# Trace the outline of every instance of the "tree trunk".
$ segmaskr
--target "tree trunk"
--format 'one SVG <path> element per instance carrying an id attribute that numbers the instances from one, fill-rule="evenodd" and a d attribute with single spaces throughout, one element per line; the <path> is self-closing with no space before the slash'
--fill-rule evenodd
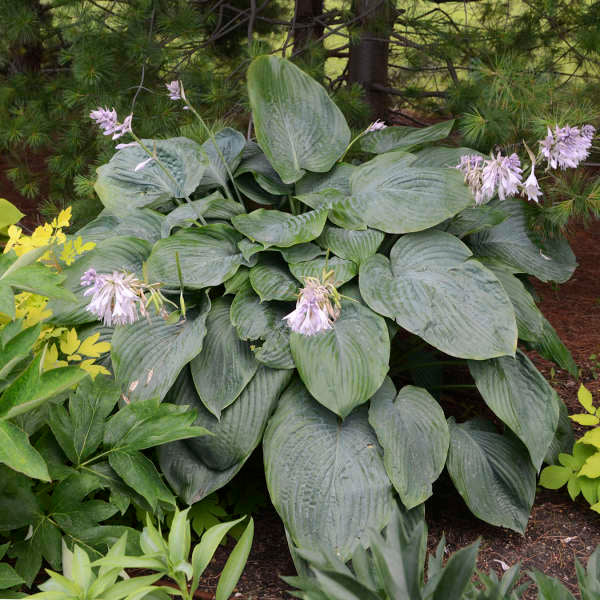
<path id="1" fill-rule="evenodd" d="M 321 17 L 323 12 L 323 0 L 296 0 L 295 5 L 295 20 L 293 32 L 293 53 L 296 54 L 301 52 L 309 45 L 320 38 L 323 34 L 324 29 L 322 24 L 317 23 L 315 19 Z"/>
<path id="2" fill-rule="evenodd" d="M 351 43 L 348 67 L 348 79 L 350 83 L 358 83 L 364 88 L 367 101 L 371 108 L 371 115 L 373 119 L 384 118 L 389 105 L 389 95 L 372 86 L 389 87 L 388 78 L 389 37 L 393 30 L 394 18 L 394 10 L 388 0 L 353 0 L 354 17 L 358 18 L 354 33 L 358 35 L 358 43 Z"/>

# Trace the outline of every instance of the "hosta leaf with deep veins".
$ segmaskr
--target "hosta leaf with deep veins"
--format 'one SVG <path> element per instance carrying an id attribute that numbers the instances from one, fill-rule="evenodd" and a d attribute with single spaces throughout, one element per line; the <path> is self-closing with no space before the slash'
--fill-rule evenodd
<path id="1" fill-rule="evenodd" d="M 149 209 L 144 209 L 118 216 L 105 209 L 93 220 L 80 229 L 71 237 L 75 239 L 80 236 L 84 242 L 94 242 L 98 243 L 113 237 L 130 236 L 146 240 L 152 244 L 161 238 L 161 230 L 165 217 L 159 213 Z"/>
<path id="2" fill-rule="evenodd" d="M 258 209 L 249 214 L 239 215 L 232 218 L 232 222 L 236 229 L 252 240 L 260 243 L 267 247 L 274 245 L 281 247 L 289 247 L 301 243 L 311 241 L 320 235 L 327 218 L 327 210 L 323 209 L 307 212 L 296 216 L 288 213 L 275 210 Z"/>
<path id="3" fill-rule="evenodd" d="M 447 467 L 454 484 L 473 514 L 479 518 L 494 525 L 506 527 L 521 533 L 525 530 L 535 495 L 536 473 L 525 447 L 513 435 L 499 435 L 490 423 L 483 420 L 474 420 L 461 424 L 457 424 L 450 420 L 450 445 L 448 454 Z"/>
<path id="4" fill-rule="evenodd" d="M 253 289 L 262 301 L 274 300 L 285 301 L 294 301 L 297 297 L 299 286 L 298 282 L 289 271 L 289 267 L 279 256 L 261 256 L 259 263 L 251 268 L 249 280 Z"/>
<path id="5" fill-rule="evenodd" d="M 132 324 L 116 328 L 112 340 L 111 355 L 116 379 L 123 387 L 123 391 L 130 401 L 152 398 L 162 399 L 174 382 L 185 365 L 201 352 L 207 329 L 207 319 L 210 303 L 207 298 L 203 298 L 199 307 L 187 311 L 186 318 L 172 324 L 159 315 L 153 315 L 148 319 L 141 319 Z"/>
<path id="6" fill-rule="evenodd" d="M 234 402 L 254 375 L 258 367 L 258 363 L 254 357 L 248 343 L 240 339 L 235 328 L 230 319 L 231 300 L 219 298 L 213 304 L 206 320 L 207 332 L 202 350 L 190 364 L 192 376 L 198 393 L 205 407 L 219 419 L 222 410 Z"/>
<path id="7" fill-rule="evenodd" d="M 343 115 L 324 88 L 292 63 L 275 56 L 261 56 L 254 60 L 248 70 L 248 90 L 258 142 L 272 165 L 285 183 L 293 183 L 300 179 L 305 171 L 328 172 L 345 150 L 350 140 L 350 131 Z"/>
<path id="8" fill-rule="evenodd" d="M 338 287 L 349 281 L 355 277 L 358 271 L 355 263 L 351 261 L 336 257 L 329 258 L 319 258 L 312 260 L 289 265 L 290 271 L 300 282 L 304 282 L 306 277 L 313 277 L 322 278 L 324 272 L 333 271 L 333 280 Z"/>
<path id="9" fill-rule="evenodd" d="M 181 374 L 167 399 L 181 405 L 188 405 L 199 411 L 195 424 L 205 428 L 214 434 L 162 446 L 159 450 L 161 468 L 174 489 L 189 503 L 197 501 L 221 487 L 235 474 L 260 442 L 266 424 L 275 407 L 280 395 L 292 377 L 292 371 L 276 370 L 261 366 L 234 404 L 224 409 L 219 420 L 207 411 L 197 394 L 190 374 L 187 369 Z"/>
<path id="10" fill-rule="evenodd" d="M 474 259 L 468 247 L 452 235 L 438 230 L 405 235 L 392 248 L 389 259 L 377 254 L 361 265 L 359 282 L 362 297 L 371 308 L 383 315 L 395 319 L 398 324 L 444 352 L 456 357 L 481 359 L 514 354 L 517 340 L 517 329 L 513 307 L 503 287 L 493 273 Z"/>
<path id="11" fill-rule="evenodd" d="M 345 259 L 351 260 L 358 264 L 362 263 L 371 256 L 376 253 L 385 236 L 382 232 L 373 229 L 369 229 L 361 231 L 351 230 L 330 226 L 326 226 L 317 241 L 322 246 L 329 249 L 336 255 Z"/>
<path id="12" fill-rule="evenodd" d="M 140 170 L 134 171 L 137 165 L 148 158 L 148 154 L 139 146 L 129 147 L 121 150 L 114 155 L 109 163 L 97 169 L 98 177 L 95 185 L 95 189 L 104 206 L 115 214 L 124 214 L 133 212 L 142 207 L 155 208 L 169 205 L 173 198 L 184 198 L 192 194 L 198 185 L 204 173 L 204 166 L 199 144 L 182 136 L 165 140 L 142 140 L 149 149 L 156 151 L 158 157 L 170 176 L 160 166 L 157 161 L 152 161 Z"/>
<path id="13" fill-rule="evenodd" d="M 410 509 L 421 504 L 432 494 L 432 484 L 439 476 L 445 465 L 449 443 L 449 431 L 443 411 L 439 405 L 425 389 L 409 385 L 402 388 L 397 395 L 393 384 L 388 377 L 371 400 L 369 412 L 369 421 L 376 433 L 378 439 L 384 450 L 384 462 L 387 472 L 405 507 Z"/>
<path id="14" fill-rule="evenodd" d="M 534 466 L 539 470 L 556 431 L 559 417 L 559 406 L 556 401 L 554 391 L 524 353 L 518 351 L 515 357 L 504 357 L 483 361 L 469 361 L 469 367 L 479 391 L 490 408 L 517 436 L 528 449 Z"/>
<path id="15" fill-rule="evenodd" d="M 236 170 L 241 160 L 241 155 L 246 143 L 244 136 L 240 133 L 232 128 L 227 127 L 216 133 L 215 138 L 218 151 L 215 147 L 213 140 L 209 139 L 202 144 L 200 151 L 205 169 L 204 174 L 198 188 L 200 191 L 219 187 L 223 189 L 228 189 L 229 176 L 228 171 L 232 173 Z M 225 159 L 226 163 L 222 160 Z"/>
<path id="16" fill-rule="evenodd" d="M 48 307 L 52 312 L 52 322 L 62 325 L 78 325 L 98 320 L 96 315 L 85 310 L 91 299 L 91 295 L 82 296 L 86 288 L 81 286 L 81 275 L 90 268 L 94 268 L 99 275 L 123 270 L 134 273 L 138 278 L 143 280 L 142 265 L 150 253 L 151 245 L 148 241 L 132 237 L 116 237 L 100 242 L 94 249 L 83 254 L 71 265 L 63 269 L 62 273 L 66 276 L 65 287 L 73 292 L 77 298 L 79 302 L 69 302 L 54 300 L 49 301 Z"/>
<path id="17" fill-rule="evenodd" d="M 409 149 L 422 144 L 437 141 L 446 138 L 450 133 L 454 124 L 455 120 L 449 120 L 426 127 L 419 128 L 404 126 L 397 126 L 389 127 L 376 131 L 367 133 L 360 139 L 360 146 L 363 151 L 379 154 L 400 149 Z"/>
<path id="18" fill-rule="evenodd" d="M 334 414 L 318 404 L 297 379 L 283 394 L 265 433 L 263 445 L 266 479 L 272 501 L 295 545 L 300 547 L 332 550 L 344 561 L 349 559 L 358 545 L 367 542 L 371 528 L 380 531 L 389 519 L 395 504 L 390 481 L 383 465 L 382 452 L 374 432 L 368 423 L 366 406 L 361 408 L 341 422 Z"/>
<path id="19" fill-rule="evenodd" d="M 495 200 L 488 205 L 504 211 L 509 215 L 503 222 L 491 228 L 479 232 L 469 237 L 468 243 L 476 256 L 501 260 L 513 267 L 519 272 L 530 274 L 543 281 L 555 281 L 561 284 L 570 278 L 576 267 L 575 257 L 568 243 L 564 238 L 549 240 L 540 246 L 536 245 L 532 240 L 525 210 L 525 204 L 522 200 L 509 198 L 503 201 Z"/>
<path id="20" fill-rule="evenodd" d="M 367 225 L 388 233 L 404 233 L 421 231 L 430 228 L 455 215 L 472 203 L 472 194 L 464 183 L 462 174 L 453 169 L 429 167 L 422 167 L 414 155 L 403 152 L 395 152 L 381 155 L 357 168 L 351 176 L 352 198 L 355 202 L 354 209 L 358 211 Z"/>
<path id="21" fill-rule="evenodd" d="M 180 288 L 176 258 L 178 254 L 183 278 L 184 287 L 191 289 L 200 289 L 206 287 L 219 285 L 232 276 L 245 261 L 237 245 L 243 237 L 229 225 L 219 223 L 182 230 L 156 243 L 148 260 L 148 276 L 152 282 L 159 281 L 169 288 Z"/>
<path id="22" fill-rule="evenodd" d="M 322 405 L 343 418 L 350 414 L 354 408 L 368 400 L 381 385 L 389 367 L 390 342 L 387 327 L 384 319 L 360 303 L 350 300 L 343 300 L 340 315 L 333 325 L 332 329 L 309 336 L 297 333 L 291 333 L 290 344 L 292 355 L 300 376 L 309 391 Z"/>

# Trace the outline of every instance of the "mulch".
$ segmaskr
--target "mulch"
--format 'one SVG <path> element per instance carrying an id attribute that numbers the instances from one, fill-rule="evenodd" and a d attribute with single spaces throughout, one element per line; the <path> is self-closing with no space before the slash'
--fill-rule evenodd
<path id="1" fill-rule="evenodd" d="M 426 503 L 426 517 L 429 529 L 428 545 L 431 551 L 445 534 L 447 552 L 451 553 L 481 538 L 478 567 L 484 571 L 495 570 L 500 576 L 506 566 L 520 561 L 524 571 L 538 569 L 560 579 L 578 598 L 574 556 L 584 563 L 600 541 L 600 515 L 590 510 L 586 502 L 580 498 L 572 502 L 565 491 L 553 492 L 539 488 L 525 536 L 488 525 L 473 516 L 447 478 L 443 477 L 434 485 L 434 496 Z M 533 352 L 528 354 L 566 403 L 570 413 L 581 412 L 576 396 L 579 383 L 583 382 L 596 399 L 600 398 L 600 362 L 591 355 L 600 354 L 600 285 L 599 271 L 600 221 L 587 228 L 576 226 L 568 237 L 579 262 L 579 267 L 569 282 L 557 287 L 532 280 L 541 299 L 540 308 L 572 353 L 581 370 L 578 382 L 565 372 L 553 366 Z M 289 554 L 282 525 L 274 509 L 270 508 L 256 515 L 254 543 L 247 565 L 233 597 L 243 600 L 278 600 L 291 597 L 285 592 L 290 588 L 280 579 L 280 575 L 294 575 L 295 570 Z M 232 545 L 218 549 L 216 558 L 207 571 L 200 589 L 199 598 L 209 598 Z M 27 224 L 31 227 L 37 225 L 33 202 L 27 202 L 19 196 L 0 169 L 0 195 L 14 202 L 29 216 Z M 536 598 L 532 587 L 526 598 Z"/>

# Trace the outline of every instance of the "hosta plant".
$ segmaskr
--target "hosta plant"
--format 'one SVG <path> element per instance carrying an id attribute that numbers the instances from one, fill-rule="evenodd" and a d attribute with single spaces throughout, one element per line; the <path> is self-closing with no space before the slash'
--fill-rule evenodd
<path id="1" fill-rule="evenodd" d="M 537 471 L 563 448 L 571 430 L 561 400 L 517 345 L 519 339 L 565 368 L 576 370 L 570 354 L 536 306 L 525 276 L 564 283 L 576 268 L 575 258 L 565 240 L 533 240 L 527 225 L 525 196 L 537 199 L 532 181 L 523 182 L 514 157 L 471 158 L 467 169 L 458 169 L 470 149 L 430 145 L 448 136 L 452 122 L 421 129 L 373 126 L 353 141 L 344 118 L 322 87 L 285 59 L 257 57 L 247 75 L 256 141 L 228 128 L 212 133 L 203 146 L 184 138 L 141 140 L 135 134 L 135 115 L 119 120 L 115 112 L 101 108 L 92 115 L 105 132 L 121 139 L 115 156 L 98 170 L 96 190 L 106 210 L 76 234 L 97 246 L 63 270 L 78 302 L 51 302 L 54 322 L 96 332 L 111 343 L 111 365 L 126 401 L 133 404 L 153 398 L 198 409 L 197 423 L 214 434 L 160 446 L 160 468 L 185 503 L 200 501 L 232 479 L 262 440 L 270 496 L 295 545 L 333 548 L 344 561 L 391 517 L 397 496 L 408 509 L 423 504 L 444 467 L 473 513 L 488 522 L 523 532 L 534 497 Z M 441 392 L 449 384 L 463 410 L 451 417 L 444 412 Z M 164 299 L 159 311 L 147 311 L 150 298 L 139 291 L 142 282 Z M 464 419 L 479 406 L 478 393 L 497 420 Z M 179 82 L 171 83 L 168 93 L 194 113 Z M 117 313 L 121 324 L 107 323 Z"/>

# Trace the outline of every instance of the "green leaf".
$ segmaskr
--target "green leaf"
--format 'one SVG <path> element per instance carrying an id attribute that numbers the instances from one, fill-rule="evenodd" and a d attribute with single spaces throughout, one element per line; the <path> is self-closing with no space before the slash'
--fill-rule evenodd
<path id="1" fill-rule="evenodd" d="M 285 261 L 289 264 L 302 262 L 311 260 L 326 253 L 316 244 L 311 242 L 300 244 L 287 248 L 278 249 Z"/>
<path id="2" fill-rule="evenodd" d="M 165 217 L 159 213 L 149 209 L 139 209 L 134 212 L 117 216 L 105 208 L 97 217 L 68 238 L 74 239 L 80 236 L 84 242 L 93 242 L 97 244 L 111 238 L 129 236 L 145 240 L 153 244 L 161 238 L 161 227 L 164 227 Z"/>
<path id="3" fill-rule="evenodd" d="M 140 452 L 134 451 L 119 451 L 111 452 L 108 456 L 109 464 L 125 482 L 128 485 L 134 489 L 146 499 L 154 511 L 161 500 L 170 504 L 175 504 L 175 499 L 171 493 L 162 481 L 158 472 L 153 463 Z"/>
<path id="4" fill-rule="evenodd" d="M 336 164 L 330 171 L 323 173 L 306 173 L 303 178 L 295 184 L 296 196 L 315 193 L 327 190 L 333 190 L 338 192 L 344 196 L 349 196 L 351 192 L 350 177 L 357 167 L 353 164 L 341 162 Z"/>
<path id="5" fill-rule="evenodd" d="M 296 546 L 334 551 L 341 560 L 347 561 L 360 543 L 367 544 L 370 529 L 380 530 L 388 522 L 395 504 L 391 485 L 383 464 L 382 452 L 375 435 L 368 423 L 366 406 L 355 412 L 342 422 L 332 413 L 314 401 L 301 383 L 296 380 L 282 395 L 278 407 L 267 428 L 263 444 L 266 477 L 271 499 Z"/>
<path id="6" fill-rule="evenodd" d="M 100 274 L 123 270 L 134 273 L 139 279 L 143 280 L 142 265 L 150 253 L 151 247 L 150 243 L 145 240 L 131 237 L 118 237 L 108 239 L 99 243 L 96 248 L 83 254 L 71 265 L 63 269 L 63 273 L 66 277 L 64 286 L 75 294 L 77 302 L 69 302 L 52 300 L 47 304 L 52 313 L 51 321 L 61 326 L 70 325 L 77 325 L 97 321 L 97 316 L 85 310 L 91 299 L 91 295 L 83 296 L 85 288 L 81 286 L 81 277 L 88 269 L 93 268 Z"/>
<path id="7" fill-rule="evenodd" d="M 415 153 L 418 158 L 420 165 L 428 167 L 437 167 L 454 168 L 459 164 L 462 156 L 472 154 L 488 158 L 487 156 L 471 148 L 463 147 L 453 147 L 435 146 L 422 149 Z"/>
<path id="8" fill-rule="evenodd" d="M 224 409 L 219 420 L 206 410 L 196 392 L 191 376 L 187 370 L 183 372 L 169 394 L 168 399 L 179 405 L 187 405 L 197 409 L 198 415 L 195 424 L 205 428 L 213 434 L 163 446 L 159 450 L 161 468 L 174 489 L 189 503 L 196 502 L 227 482 L 221 477 L 212 478 L 214 472 L 226 474 L 231 470 L 237 471 L 260 442 L 267 421 L 273 411 L 280 396 L 292 377 L 292 372 L 288 370 L 274 370 L 261 366 L 235 403 Z"/>
<path id="9" fill-rule="evenodd" d="M 10 375 L 13 368 L 21 361 L 29 356 L 31 351 L 41 332 L 41 323 L 22 331 L 9 340 L 2 348 L 2 352 L 0 355 L 0 379 L 4 379 Z"/>
<path id="10" fill-rule="evenodd" d="M 18 223 L 25 215 L 13 204 L 4 198 L 0 198 L 0 234 L 5 234 L 9 226 Z"/>
<path id="11" fill-rule="evenodd" d="M 264 339 L 270 335 L 273 330 L 289 310 L 287 306 L 263 301 L 254 293 L 253 289 L 245 288 L 238 292 L 232 302 L 230 312 L 230 318 L 232 325 L 236 328 L 239 338 L 243 340 L 253 340 Z"/>
<path id="12" fill-rule="evenodd" d="M 516 438 L 496 433 L 488 422 L 480 420 L 474 420 L 461 424 L 457 424 L 449 420 L 450 444 L 447 463 L 448 471 L 457 489 L 471 511 L 477 517 L 493 525 L 506 527 L 522 534 L 525 529 L 535 494 L 536 473 L 525 448 Z"/>
<path id="13" fill-rule="evenodd" d="M 9 419 L 32 410 L 50 398 L 74 386 L 84 378 L 87 377 L 87 373 L 78 367 L 74 366 L 62 367 L 50 370 L 40 374 L 40 365 L 42 357 L 41 352 L 29 366 L 4 392 L 0 398 L 0 420 Z"/>
<path id="14" fill-rule="evenodd" d="M 0 281 L 0 313 L 5 315 L 11 319 L 15 319 L 15 300 L 13 291 L 10 285 Z"/>
<path id="15" fill-rule="evenodd" d="M 577 414 L 575 415 L 571 415 L 570 418 L 573 421 L 581 425 L 588 426 L 594 426 L 600 424 L 600 419 L 594 415 L 584 414 Z"/>
<path id="16" fill-rule="evenodd" d="M 188 516 L 189 508 L 182 511 L 176 510 L 171 525 L 168 538 L 169 559 L 173 565 L 183 561 L 187 560 L 190 551 L 191 541 L 191 533 L 190 524 L 188 520 Z"/>
<path id="17" fill-rule="evenodd" d="M 199 144 L 182 136 L 163 140 L 146 139 L 141 141 L 153 152 L 155 148 L 159 161 L 166 166 L 170 176 L 165 173 L 157 161 L 152 161 L 139 171 L 134 171 L 137 165 L 148 158 L 148 154 L 139 146 L 126 148 L 118 151 L 107 164 L 97 168 L 98 177 L 95 185 L 95 189 L 103 205 L 117 215 L 130 213 L 142 207 L 155 208 L 168 206 L 173 198 L 183 198 L 192 194 L 200 182 L 205 171 L 205 167 Z"/>
<path id="18" fill-rule="evenodd" d="M 250 269 L 250 283 L 253 289 L 258 295 L 262 302 L 270 300 L 291 301 L 296 301 L 299 288 L 298 282 L 291 274 L 289 270 L 289 266 L 276 256 L 261 256 L 258 264 Z"/>
<path id="19" fill-rule="evenodd" d="M 215 600 L 228 600 L 239 580 L 244 569 L 251 549 L 254 532 L 254 521 L 250 517 L 249 522 L 244 531 L 228 558 L 222 572 L 217 585 Z"/>
<path id="20" fill-rule="evenodd" d="M 574 434 L 566 405 L 560 398 L 554 390 L 555 401 L 559 408 L 559 418 L 557 428 L 553 439 L 549 447 L 544 461 L 549 464 L 555 464 L 559 459 L 561 453 L 571 452 L 574 447 Z"/>
<path id="21" fill-rule="evenodd" d="M 503 222 L 496 226 L 479 232 L 469 237 L 468 243 L 476 256 L 502 260 L 520 272 L 530 274 L 543 281 L 555 281 L 561 284 L 570 278 L 576 266 L 575 258 L 565 238 L 551 240 L 540 246 L 536 245 L 530 237 L 530 230 L 525 210 L 526 203 L 519 199 L 507 199 L 501 202 L 497 199 L 487 205 L 507 212 L 508 216 Z"/>
<path id="22" fill-rule="evenodd" d="M 196 417 L 195 411 L 189 410 L 187 406 L 178 406 L 168 403 L 159 404 L 153 399 L 131 403 L 126 405 L 110 418 L 106 424 L 103 441 L 105 446 L 113 450 L 137 451 L 178 440 L 206 434 L 206 429 L 199 427 L 191 427 Z"/>
<path id="23" fill-rule="evenodd" d="M 179 279 L 177 274 L 176 255 L 178 255 L 183 275 L 184 287 L 190 289 L 201 289 L 206 287 L 219 285 L 234 275 L 238 269 L 245 261 L 237 245 L 243 237 L 229 225 L 217 223 L 204 226 L 180 230 L 173 235 L 156 243 L 148 260 L 148 276 L 151 282 L 162 282 L 167 288 L 179 289 Z"/>
<path id="24" fill-rule="evenodd" d="M 199 191 L 220 187 L 226 190 L 229 178 L 227 167 L 232 174 L 237 168 L 241 161 L 242 153 L 246 144 L 245 136 L 230 127 L 226 127 L 215 134 L 216 145 L 210 138 L 202 144 L 201 149 L 204 164 L 206 169 L 198 187 Z M 218 148 L 219 152 L 215 149 Z M 222 160 L 225 159 L 226 163 Z"/>
<path id="25" fill-rule="evenodd" d="M 537 570 L 534 570 L 527 573 L 535 583 L 537 587 L 538 595 L 538 600 L 575 600 L 574 596 L 568 591 L 558 579 L 548 576 Z"/>
<path id="26" fill-rule="evenodd" d="M 10 565 L 6 563 L 0 563 L 0 590 L 3 590 L 25 583 L 24 581 Z M 2 199 L 0 199 L 0 209 L 1 205 Z M 0 223 L 2 222 L 0 219 Z"/>
<path id="27" fill-rule="evenodd" d="M 404 386 L 397 395 L 393 384 L 389 377 L 371 400 L 369 412 L 369 422 L 375 431 L 378 439 L 384 450 L 384 466 L 404 506 L 410 509 L 424 502 L 432 493 L 432 483 L 438 478 L 445 464 L 449 445 L 449 431 L 442 409 L 426 390 L 412 386 Z"/>
<path id="28" fill-rule="evenodd" d="M 265 248 L 270 246 L 289 247 L 315 239 L 321 234 L 327 218 L 327 210 L 323 209 L 311 211 L 295 216 L 288 213 L 275 210 L 258 209 L 249 214 L 243 214 L 232 218 L 232 222 L 235 228 L 251 240 L 261 243 Z"/>
<path id="29" fill-rule="evenodd" d="M 554 391 L 525 354 L 518 350 L 515 357 L 504 357 L 483 361 L 469 361 L 469 368 L 479 391 L 489 408 L 512 430 L 528 449 L 534 467 L 539 470 L 556 431 L 559 419 L 559 406 L 556 401 Z"/>
<path id="30" fill-rule="evenodd" d="M 124 394 L 132 401 L 153 398 L 162 399 L 184 366 L 201 352 L 207 331 L 207 318 L 211 303 L 203 294 L 199 307 L 187 310 L 186 317 L 172 324 L 161 316 L 153 314 L 149 319 L 141 319 L 132 324 L 116 328 L 112 339 L 111 356 L 117 382 L 124 387 Z"/>
<path id="31" fill-rule="evenodd" d="M 446 564 L 437 583 L 432 600 L 446 600 L 452 598 L 462 598 L 470 582 L 476 567 L 479 544 L 479 540 L 469 546 L 459 550 L 452 555 Z"/>
<path id="32" fill-rule="evenodd" d="M 254 60 L 248 70 L 248 91 L 258 143 L 285 184 L 298 181 L 306 171 L 328 172 L 344 152 L 350 140 L 350 131 L 341 112 L 324 88 L 289 61 L 273 56 L 261 56 Z"/>
<path id="33" fill-rule="evenodd" d="M 300 376 L 312 396 L 325 407 L 344 418 L 357 406 L 367 401 L 382 384 L 389 367 L 390 344 L 388 331 L 384 319 L 359 302 L 343 299 L 340 315 L 330 330 L 309 336 L 293 332 L 290 337 L 291 351 Z"/>
<path id="34" fill-rule="evenodd" d="M 284 183 L 268 160 L 266 156 L 255 142 L 247 142 L 243 160 L 235 174 L 236 178 L 247 173 L 251 173 L 257 185 L 264 190 L 275 195 L 288 195 L 292 190 L 292 186 Z"/>
<path id="35" fill-rule="evenodd" d="M 369 229 L 362 231 L 351 230 L 330 226 L 326 226 L 317 242 L 325 248 L 329 249 L 336 255 L 344 259 L 352 260 L 359 265 L 373 255 L 374 255 L 385 237 L 383 233 L 377 230 Z"/>
<path id="36" fill-rule="evenodd" d="M 50 481 L 47 466 L 43 458 L 31 445 L 27 436 L 22 430 L 15 425 L 7 421 L 0 421 L 0 463 L 3 463 L 15 470 L 25 474 L 30 477 L 46 481 Z"/>
<path id="37" fill-rule="evenodd" d="M 312 260 L 289 265 L 290 271 L 300 282 L 304 282 L 306 277 L 316 277 L 322 279 L 324 271 L 333 271 L 333 277 L 336 287 L 341 286 L 354 278 L 358 272 L 356 264 L 351 261 L 336 257 L 328 258 L 319 258 Z"/>
<path id="38" fill-rule="evenodd" d="M 361 294 L 369 306 L 378 313 L 395 319 L 398 324 L 449 355 L 464 358 L 484 359 L 514 353 L 516 349 L 517 330 L 513 307 L 506 293 L 493 273 L 471 258 L 471 252 L 460 240 L 444 232 L 434 230 L 426 232 L 404 235 L 392 248 L 389 260 L 377 254 L 361 265 L 359 282 Z"/>
<path id="39" fill-rule="evenodd" d="M 276 322 L 273 328 L 266 337 L 264 342 L 260 348 L 255 348 L 255 358 L 260 362 L 267 366 L 277 369 L 292 369 L 296 367 L 291 353 L 290 344 L 290 329 L 284 321 L 281 320 Z"/>
<path id="40" fill-rule="evenodd" d="M 478 206 L 468 207 L 463 210 L 446 223 L 446 227 L 441 227 L 446 231 L 460 238 L 491 228 L 503 222 L 506 218 L 507 214 L 499 208 L 494 207 L 487 205 L 480 205 Z"/>
<path id="41" fill-rule="evenodd" d="M 544 468 L 541 472 L 539 481 L 539 485 L 545 488 L 556 490 L 564 486 L 569 480 L 572 474 L 572 470 L 562 466 L 552 465 Z"/>
<path id="42" fill-rule="evenodd" d="M 223 197 L 220 191 L 218 191 L 204 198 L 192 201 L 178 207 L 169 213 L 163 220 L 161 231 L 161 238 L 168 238 L 173 227 L 182 227 L 187 228 L 193 226 L 195 221 L 199 221 L 199 214 L 206 219 L 223 219 L 228 220 L 234 216 L 245 212 L 244 207 L 237 202 Z"/>
<path id="43" fill-rule="evenodd" d="M 39 498 L 32 492 L 33 480 L 5 466 L 0 465 L 0 477 L 2 481 L 0 488 L 0 532 L 5 532 L 25 527 L 34 521 L 37 514 L 42 511 Z"/>
<path id="44" fill-rule="evenodd" d="M 231 301 L 224 298 L 218 298 L 211 308 L 206 321 L 207 332 L 202 350 L 190 364 L 195 386 L 202 401 L 208 410 L 219 419 L 222 410 L 234 402 L 254 375 L 258 367 L 258 363 L 253 356 L 248 343 L 240 340 L 230 319 Z"/>
<path id="45" fill-rule="evenodd" d="M 421 231 L 434 226 L 453 216 L 471 204 L 473 200 L 471 193 L 464 183 L 462 175 L 456 170 L 444 168 L 421 167 L 415 156 L 404 152 L 396 152 L 381 155 L 362 165 L 354 171 L 351 178 L 352 194 L 354 209 L 360 213 L 365 223 L 371 227 L 389 233 L 404 233 Z"/>
<path id="46" fill-rule="evenodd" d="M 329 211 L 328 218 L 331 222 L 342 228 L 350 230 L 367 230 L 364 214 L 366 209 L 363 203 L 356 199 L 333 189 L 326 189 L 321 191 L 296 196 L 298 200 L 314 209 Z"/>
<path id="47" fill-rule="evenodd" d="M 400 149 L 406 150 L 411 149 L 422 144 L 429 143 L 443 139 L 449 136 L 455 122 L 454 120 L 449 120 L 426 127 L 420 128 L 401 126 L 395 126 L 367 133 L 360 140 L 360 146 L 362 151 L 379 154 Z"/>
<path id="48" fill-rule="evenodd" d="M 64 274 L 59 274 L 48 267 L 40 263 L 34 263 L 34 264 L 23 266 L 9 273 L 7 270 L 1 279 L 3 284 L 9 285 L 23 291 L 31 292 L 51 298 L 57 301 L 74 301 L 75 299 L 72 293 L 62 285 L 65 280 Z"/>

